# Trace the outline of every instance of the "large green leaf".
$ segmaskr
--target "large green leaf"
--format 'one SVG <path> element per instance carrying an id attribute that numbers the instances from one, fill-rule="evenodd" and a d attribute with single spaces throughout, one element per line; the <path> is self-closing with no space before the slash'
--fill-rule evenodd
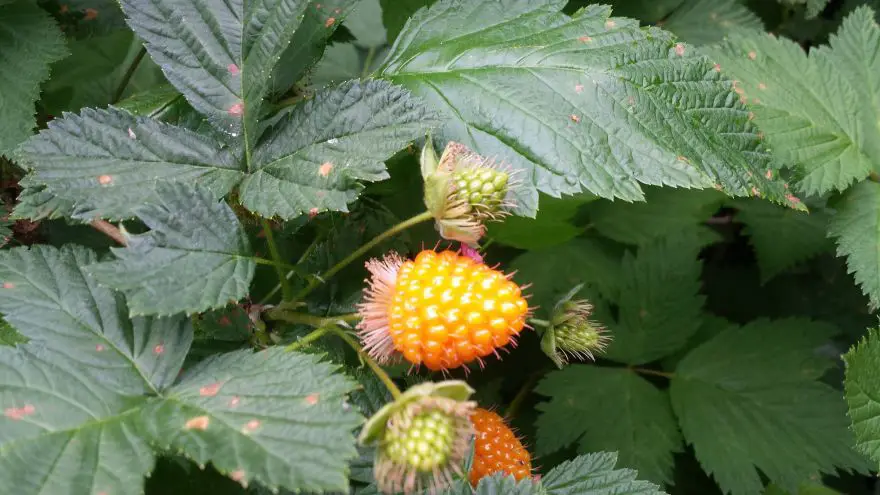
<path id="1" fill-rule="evenodd" d="M 383 24 L 387 32 L 387 41 L 390 43 L 394 41 L 405 25 L 410 17 L 421 8 L 429 6 L 435 2 L 435 0 L 380 0 L 380 4 L 382 11 Z"/>
<path id="2" fill-rule="evenodd" d="M 829 227 L 829 234 L 837 239 L 838 246 L 837 253 L 841 256 L 846 256 L 849 272 L 854 274 L 856 282 L 861 286 L 863 293 L 869 296 L 871 305 L 876 308 L 880 305 L 880 184 L 872 181 L 865 181 L 853 187 L 845 193 L 839 205 L 837 214 L 832 217 Z"/>
<path id="3" fill-rule="evenodd" d="M 252 148 L 259 136 L 257 120 L 263 109 L 263 101 L 270 89 L 270 78 L 276 64 L 289 45 L 309 3 L 305 0 L 261 0 L 250 2 L 239 0 L 158 0 L 147 2 L 136 0 L 123 0 L 121 4 L 131 27 L 145 42 L 150 55 L 162 68 L 168 80 L 178 88 L 195 108 L 206 116 L 219 129 L 234 136 L 243 135 L 246 147 Z"/>
<path id="4" fill-rule="evenodd" d="M 616 322 L 604 321 L 610 329 L 613 340 L 607 351 L 607 355 L 610 359 L 630 364 L 642 364 L 667 356 L 683 347 L 700 326 L 704 297 L 699 295 L 702 264 L 697 257 L 702 246 L 699 237 L 691 230 L 658 239 L 641 247 L 635 256 L 627 252 L 622 262 L 620 295 L 616 300 L 620 309 Z"/>
<path id="5" fill-rule="evenodd" d="M 253 173 L 247 176 L 240 186 L 241 201 L 246 207 L 267 217 L 278 215 L 288 218 L 312 211 L 336 210 L 347 211 L 346 205 L 355 199 L 362 188 L 360 180 L 373 181 L 387 178 L 384 161 L 437 122 L 435 115 L 405 90 L 382 81 L 353 82 L 319 93 L 313 99 L 295 106 L 279 117 L 253 156 Z"/>
<path id="6" fill-rule="evenodd" d="M 147 397 L 125 396 L 115 389 L 91 380 L 89 376 L 56 355 L 37 346 L 26 345 L 15 349 L 0 347 L 0 404 L 5 412 L 0 419 L 0 491 L 7 493 L 70 495 L 109 493 L 127 495 L 142 493 L 142 478 L 153 469 L 154 456 L 147 440 L 136 433 L 136 419 Z"/>
<path id="7" fill-rule="evenodd" d="M 94 380 L 107 383 L 120 393 L 135 395 L 157 392 L 172 383 L 191 343 L 193 332 L 188 321 L 181 317 L 128 319 L 129 310 L 123 298 L 100 286 L 83 272 L 83 267 L 97 262 L 95 252 L 68 244 L 60 249 L 47 246 L 38 246 L 0 251 L 0 311 L 6 320 L 33 343 L 44 346 L 47 350 L 78 365 Z"/>
<path id="8" fill-rule="evenodd" d="M 575 218 L 582 207 L 597 198 L 588 194 L 582 194 L 576 196 L 559 198 L 543 195 L 540 199 L 540 208 L 535 218 L 512 216 L 507 218 L 502 222 L 491 222 L 487 225 L 488 229 L 487 237 L 504 244 L 522 249 L 538 249 L 551 247 L 569 241 L 583 232 L 585 228 L 576 224 Z"/>
<path id="9" fill-rule="evenodd" d="M 22 145 L 19 150 L 21 164 L 34 169 L 32 182 L 45 184 L 51 192 L 64 199 L 75 202 L 78 214 L 111 218 L 125 218 L 133 215 L 134 210 L 154 194 L 155 185 L 158 180 L 196 181 L 213 189 L 216 197 L 225 194 L 243 175 L 232 153 L 213 138 L 144 117 L 138 117 L 121 110 L 111 108 L 106 110 L 85 109 L 79 115 L 71 114 L 51 122 L 48 128 Z"/>
<path id="10" fill-rule="evenodd" d="M 846 364 L 845 394 L 853 429 L 856 439 L 857 448 L 872 459 L 876 466 L 880 461 L 880 401 L 877 396 L 880 389 L 880 343 L 880 331 L 872 329 L 866 337 L 849 351 L 844 357 Z"/>
<path id="11" fill-rule="evenodd" d="M 739 0 L 686 0 L 662 22 L 662 27 L 676 34 L 679 39 L 697 45 L 702 45 L 720 41 L 729 33 L 741 28 L 763 30 L 763 24 L 760 18 L 743 5 Z"/>
<path id="12" fill-rule="evenodd" d="M 736 216 L 736 220 L 745 224 L 744 233 L 748 235 L 755 252 L 762 280 L 767 281 L 790 267 L 813 257 L 832 248 L 833 244 L 826 234 L 829 218 L 827 212 L 820 208 L 813 209 L 810 213 L 781 207 L 762 200 L 737 200 L 733 205 L 739 210 Z"/>
<path id="13" fill-rule="evenodd" d="M 62 58 L 66 53 L 62 34 L 50 16 L 33 2 L 22 0 L 12 3 L 0 2 L 0 89 L 0 152 L 0 156 L 7 155 L 31 134 L 36 124 L 34 104 L 40 93 L 40 84 L 48 78 L 50 64 Z"/>
<path id="14" fill-rule="evenodd" d="M 637 20 L 610 17 L 610 8 L 591 5 L 570 18 L 560 12 L 565 0 L 443 0 L 412 16 L 377 75 L 407 87 L 442 111 L 447 120 L 441 137 L 462 141 L 483 155 L 496 157 L 521 171 L 526 183 L 516 197 L 521 211 L 534 215 L 537 199 L 536 189 L 555 196 L 587 191 L 602 197 L 642 200 L 641 184 L 704 188 L 717 186 L 734 195 L 763 194 L 782 201 L 782 188 L 766 179 L 766 160 L 745 110 L 730 91 L 730 84 L 691 48 L 675 42 L 673 35 L 655 28 L 640 29 Z"/>
<path id="15" fill-rule="evenodd" d="M 102 284 L 125 293 L 132 315 L 147 314 L 171 315 L 182 312 L 189 314 L 223 306 L 247 296 L 256 265 L 251 255 L 250 243 L 236 215 L 226 203 L 217 200 L 203 188 L 196 189 L 183 183 L 164 183 L 157 186 L 157 197 L 151 202 L 137 208 L 133 211 L 151 230 L 146 234 L 127 236 L 128 242 L 126 248 L 111 248 L 118 260 L 91 265 L 85 269 Z"/>
<path id="16" fill-rule="evenodd" d="M 818 380 L 833 363 L 815 351 L 835 333 L 835 329 L 826 324 L 799 319 L 776 320 L 758 320 L 744 327 L 725 331 L 693 350 L 678 364 L 670 388 L 672 404 L 685 438 L 693 447 L 697 458 L 704 469 L 714 477 L 724 491 L 735 495 L 759 493 L 763 486 L 761 473 L 784 489 L 795 491 L 800 483 L 817 473 L 834 473 L 835 468 L 866 468 L 865 462 L 853 449 L 853 434 L 849 431 L 841 394 Z"/>
<path id="17" fill-rule="evenodd" d="M 536 393 L 549 397 L 550 401 L 538 404 L 536 452 L 540 457 L 578 441 L 578 451 L 583 453 L 617 449 L 619 457 L 619 464 L 637 470 L 642 478 L 658 483 L 672 483 L 673 453 L 683 450 L 683 442 L 666 393 L 631 371 L 623 368 L 608 368 L 584 365 L 574 365 L 562 370 L 550 372 L 536 387 Z"/>
<path id="18" fill-rule="evenodd" d="M 863 179 L 880 161 L 880 131 L 876 125 L 880 111 L 880 31 L 869 8 L 861 7 L 845 19 L 837 35 L 831 37 L 830 45 L 812 49 L 808 57 L 799 44 L 772 35 L 736 34 L 722 44 L 708 48 L 711 57 L 720 64 L 721 71 L 738 80 L 737 91 L 748 101 L 755 115 L 755 121 L 764 133 L 776 159 L 783 163 L 796 166 L 799 177 L 798 188 L 808 194 L 820 194 L 834 189 L 843 190 L 853 182 Z"/>
<path id="19" fill-rule="evenodd" d="M 647 188 L 645 202 L 629 203 L 603 200 L 595 202 L 588 207 L 591 225 L 602 235 L 624 243 L 635 244 L 643 244 L 659 237 L 687 230 L 693 230 L 711 217 L 720 206 L 726 196 L 714 190 L 684 190 L 668 188 Z"/>
<path id="20" fill-rule="evenodd" d="M 141 426 L 157 445 L 182 452 L 199 464 L 210 462 L 219 470 L 240 481 L 256 480 L 270 488 L 284 487 L 296 490 L 310 491 L 347 490 L 347 462 L 357 456 L 352 432 L 363 418 L 343 401 L 356 384 L 336 372 L 337 366 L 319 361 L 319 357 L 297 353 L 286 353 L 277 347 L 257 354 L 245 350 L 208 358 L 189 371 L 161 400 L 151 401 L 142 415 Z"/>

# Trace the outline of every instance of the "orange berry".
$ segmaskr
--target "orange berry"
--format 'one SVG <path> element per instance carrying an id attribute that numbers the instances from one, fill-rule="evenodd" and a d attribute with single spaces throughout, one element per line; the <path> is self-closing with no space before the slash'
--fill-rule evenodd
<path id="1" fill-rule="evenodd" d="M 531 456 L 514 433 L 497 413 L 477 407 L 471 416 L 471 420 L 476 431 L 474 460 L 469 475 L 471 484 L 476 486 L 480 479 L 493 473 L 502 472 L 507 475 L 511 475 L 520 480 L 531 475 Z"/>
<path id="2" fill-rule="evenodd" d="M 371 260 L 367 265 L 373 275 L 363 303 L 358 307 L 364 317 L 359 326 L 366 347 L 374 356 L 383 361 L 396 352 L 414 364 L 423 364 L 431 370 L 453 369 L 492 353 L 509 342 L 524 329 L 528 307 L 519 287 L 502 273 L 470 258 L 451 251 L 423 250 L 411 261 L 390 255 L 383 260 Z"/>

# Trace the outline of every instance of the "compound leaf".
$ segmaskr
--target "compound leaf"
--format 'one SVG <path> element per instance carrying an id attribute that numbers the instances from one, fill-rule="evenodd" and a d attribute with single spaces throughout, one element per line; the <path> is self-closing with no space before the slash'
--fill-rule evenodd
<path id="1" fill-rule="evenodd" d="M 49 76 L 50 64 L 62 58 L 66 53 L 62 33 L 50 16 L 33 2 L 19 1 L 11 3 L 0 2 L 0 85 L 3 89 L 0 93 L 0 155 L 10 155 L 13 149 L 31 134 L 36 124 L 34 105 L 40 94 L 40 86 Z"/>
<path id="2" fill-rule="evenodd" d="M 118 260 L 91 265 L 85 269 L 102 284 L 125 293 L 132 315 L 149 314 L 170 315 L 182 312 L 190 314 L 224 306 L 247 296 L 256 265 L 251 255 L 250 244 L 246 234 L 234 212 L 225 202 L 217 201 L 210 192 L 203 188 L 194 188 L 186 184 L 170 182 L 158 184 L 155 200 L 135 208 L 134 213 L 152 230 L 142 235 L 127 235 L 127 247 L 111 249 Z"/>
<path id="3" fill-rule="evenodd" d="M 745 110 L 730 91 L 730 87 L 694 49 L 676 43 L 672 34 L 655 28 L 641 29 L 635 20 L 610 17 L 609 7 L 590 5 L 571 17 L 560 12 L 565 0 L 443 0 L 416 13 L 405 26 L 377 75 L 406 87 L 440 110 L 446 119 L 441 137 L 461 141 L 483 155 L 496 157 L 523 171 L 526 184 L 517 196 L 521 212 L 535 215 L 537 199 L 536 189 L 554 196 L 586 190 L 601 197 L 640 201 L 644 196 L 640 184 L 704 188 L 718 186 L 733 195 L 762 194 L 782 202 L 783 189 L 765 177 L 766 160 Z"/>
<path id="4" fill-rule="evenodd" d="M 700 326 L 702 308 L 705 298 L 699 294 L 702 264 L 697 257 L 702 246 L 698 235 L 693 230 L 655 240 L 641 247 L 635 256 L 628 252 L 623 258 L 620 295 L 618 299 L 619 315 L 616 322 L 605 321 L 614 338 L 607 350 L 607 358 L 629 364 L 642 364 L 667 356 L 683 347 Z"/>
<path id="5" fill-rule="evenodd" d="M 854 433 L 856 437 L 856 445 L 859 450 L 871 458 L 875 464 L 880 463 L 880 403 L 877 399 L 877 394 L 880 389 L 880 347 L 878 339 L 880 335 L 878 329 L 871 329 L 868 334 L 843 357 L 846 363 L 845 394 Z"/>
<path id="6" fill-rule="evenodd" d="M 680 361 L 671 382 L 670 397 L 685 439 L 691 444 L 702 467 L 713 476 L 724 491 L 735 495 L 761 492 L 764 485 L 758 470 L 778 486 L 793 492 L 802 481 L 817 473 L 834 473 L 835 468 L 867 468 L 864 460 L 853 449 L 853 437 L 848 428 L 841 394 L 818 380 L 834 362 L 815 353 L 836 331 L 831 325 L 800 319 L 758 320 L 743 327 L 724 331 L 692 351 Z"/>
<path id="7" fill-rule="evenodd" d="M 153 60 L 160 65 L 169 81 L 181 91 L 194 108 L 206 116 L 216 128 L 233 136 L 243 135 L 247 147 L 253 147 L 258 137 L 257 120 L 263 109 L 263 101 L 270 89 L 270 81 L 274 67 L 291 42 L 309 4 L 308 0 L 263 0 L 248 2 L 241 0 L 158 0 L 150 2 L 124 0 L 120 2 L 134 32 L 145 41 L 145 45 Z"/>
<path id="8" fill-rule="evenodd" d="M 737 90 L 753 109 L 756 122 L 764 133 L 777 161 L 795 165 L 799 176 L 798 188 L 810 195 L 845 189 L 853 182 L 863 179 L 880 160 L 880 132 L 876 125 L 880 111 L 880 32 L 870 8 L 860 7 L 845 19 L 837 35 L 831 37 L 830 45 L 813 49 L 808 56 L 799 45 L 792 41 L 770 35 L 736 34 L 723 43 L 708 48 L 711 57 L 720 64 L 721 70 L 738 80 Z"/>
<path id="9" fill-rule="evenodd" d="M 672 483 L 673 454 L 683 449 L 682 439 L 666 393 L 627 369 L 574 365 L 562 370 L 550 372 L 534 390 L 539 394 L 550 397 L 549 401 L 538 405 L 536 454 L 545 455 L 578 441 L 578 452 L 587 453 L 614 449 L 618 450 L 619 464 L 637 470 L 642 478 L 658 483 Z"/>
<path id="10" fill-rule="evenodd" d="M 119 219 L 133 216 L 133 210 L 153 195 L 156 182 L 174 180 L 199 182 L 212 189 L 217 198 L 227 193 L 242 175 L 231 152 L 214 139 L 197 133 L 113 108 L 105 110 L 85 109 L 79 114 L 70 114 L 49 123 L 49 127 L 19 147 L 20 164 L 33 169 L 32 182 L 45 184 L 52 193 L 76 203 L 78 214 Z"/>
<path id="11" fill-rule="evenodd" d="M 208 358 L 191 369 L 162 399 L 151 402 L 142 414 L 141 427 L 154 442 L 168 449 L 179 450 L 199 464 L 212 463 L 218 470 L 243 483 L 255 480 L 270 488 L 282 486 L 296 491 L 348 491 L 348 462 L 357 456 L 352 430 L 361 423 L 361 416 L 344 404 L 346 396 L 356 384 L 338 373 L 335 365 L 322 362 L 315 356 L 274 348 L 258 353 L 244 350 Z"/>
<path id="12" fill-rule="evenodd" d="M 0 311 L 5 319 L 33 344 L 38 344 L 79 366 L 85 374 L 100 382 L 108 382 L 117 392 L 133 395 L 156 393 L 173 382 L 193 339 L 191 326 L 183 317 L 128 319 L 128 308 L 123 298 L 100 286 L 83 272 L 83 267 L 97 262 L 97 255 L 89 249 L 71 245 L 60 248 L 39 245 L 31 248 L 17 248 L 0 251 Z"/>
<path id="13" fill-rule="evenodd" d="M 5 411 L 0 420 L 0 489 L 4 493 L 49 493 L 63 495 L 109 493 L 131 495 L 142 493 L 142 478 L 154 468 L 154 455 L 147 441 L 137 435 L 134 421 L 146 397 L 126 397 L 113 389 L 93 381 L 79 369 L 67 366 L 66 360 L 37 346 L 28 345 L 16 348 L 0 347 L 0 406 Z"/>
<path id="14" fill-rule="evenodd" d="M 743 5 L 737 0 L 688 0 L 683 3 L 663 21 L 662 27 L 676 34 L 679 39 L 695 45 L 704 45 L 720 41 L 729 33 L 737 29 L 746 29 L 763 30 L 763 24 L 760 18 Z"/>
<path id="15" fill-rule="evenodd" d="M 553 469 L 540 480 L 547 495 L 662 495 L 665 493 L 659 487 L 649 482 L 636 479 L 636 471 L 629 469 L 614 469 L 617 462 L 617 457 L 615 453 L 602 452 L 579 456 L 572 460 L 564 462 Z"/>
<path id="16" fill-rule="evenodd" d="M 880 305 L 880 184 L 872 181 L 865 181 L 853 187 L 845 193 L 829 226 L 829 235 L 837 239 L 837 252 L 839 256 L 846 256 L 849 272 L 854 274 L 855 280 L 861 287 L 863 293 L 869 296 L 871 305 L 876 308 Z"/>
<path id="17" fill-rule="evenodd" d="M 363 187 L 358 180 L 373 181 L 387 178 L 384 161 L 437 122 L 435 115 L 407 91 L 384 81 L 351 82 L 320 92 L 313 99 L 297 105 L 277 118 L 278 122 L 268 132 L 253 158 L 254 173 L 245 178 L 240 187 L 241 202 L 249 209 L 267 217 L 278 215 L 288 218 L 308 212 L 331 210 L 347 211 L 347 204 L 354 200 Z"/>

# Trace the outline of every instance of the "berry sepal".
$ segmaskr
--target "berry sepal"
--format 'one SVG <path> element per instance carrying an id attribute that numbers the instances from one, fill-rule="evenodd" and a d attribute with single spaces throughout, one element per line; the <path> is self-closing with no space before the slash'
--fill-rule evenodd
<path id="1" fill-rule="evenodd" d="M 560 299 L 554 307 L 549 327 L 545 330 L 540 343 L 541 350 L 561 369 L 568 363 L 570 358 L 575 358 L 581 360 L 595 360 L 594 354 L 604 351 L 610 341 L 605 328 L 599 323 L 590 319 L 593 311 L 593 306 L 588 300 L 574 300 L 574 296 L 582 289 L 583 284 L 579 284 Z"/>

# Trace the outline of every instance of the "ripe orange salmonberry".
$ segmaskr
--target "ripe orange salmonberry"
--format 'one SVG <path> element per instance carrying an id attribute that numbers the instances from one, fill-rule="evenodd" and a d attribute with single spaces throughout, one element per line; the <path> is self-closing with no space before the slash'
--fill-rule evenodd
<path id="1" fill-rule="evenodd" d="M 466 256 L 449 251 L 424 250 L 412 261 L 404 261 L 392 255 L 381 261 L 373 260 L 367 265 L 374 276 L 366 293 L 366 301 L 359 306 L 363 318 L 359 326 L 366 347 L 376 359 L 385 360 L 396 352 L 412 363 L 418 365 L 423 364 L 431 370 L 443 370 L 455 368 L 493 353 L 513 340 L 524 328 L 529 309 L 519 287 L 502 273 Z"/>
<path id="2" fill-rule="evenodd" d="M 531 475 L 531 456 L 514 433 L 497 413 L 478 407 L 470 417 L 476 433 L 474 459 L 469 476 L 471 484 L 476 486 L 480 479 L 493 473 L 502 472 L 506 475 L 511 475 L 520 480 Z"/>

